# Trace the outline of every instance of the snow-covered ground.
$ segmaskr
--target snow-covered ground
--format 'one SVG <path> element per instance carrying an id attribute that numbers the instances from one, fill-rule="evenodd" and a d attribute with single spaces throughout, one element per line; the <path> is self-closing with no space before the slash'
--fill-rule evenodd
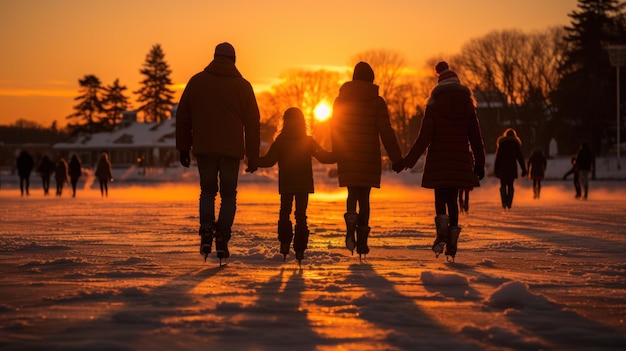
<path id="1" fill-rule="evenodd" d="M 272 171 L 242 175 L 238 196 L 238 209 L 228 264 L 221 268 L 213 253 L 205 263 L 198 251 L 198 190 L 193 169 L 178 175 L 175 183 L 124 182 L 125 176 L 137 170 L 118 170 L 108 198 L 103 198 L 95 187 L 85 182 L 74 199 L 66 189 L 62 197 L 44 196 L 35 176 L 30 196 L 21 198 L 13 180 L 3 174 L 0 200 L 0 350 L 470 350 L 626 350 L 626 182 L 619 180 L 592 180 L 588 201 L 575 200 L 571 182 L 559 180 L 569 165 L 552 166 L 553 177 L 544 182 L 541 199 L 533 199 L 529 180 L 518 179 L 512 211 L 504 213 L 500 207 L 497 180 L 489 176 L 471 194 L 469 214 L 460 216 L 462 230 L 455 264 L 447 262 L 443 256 L 436 259 L 430 248 L 434 235 L 433 191 L 419 187 L 419 173 L 384 174 L 382 188 L 372 190 L 371 252 L 363 262 L 344 248 L 342 232 L 346 191 L 336 187 L 336 181 L 318 173 L 315 193 L 310 198 L 308 217 L 311 231 L 310 242 L 301 269 L 291 253 L 284 263 L 275 237 L 279 201 Z M 606 175 L 598 166 L 598 178 L 623 179 L 623 170 Z"/>

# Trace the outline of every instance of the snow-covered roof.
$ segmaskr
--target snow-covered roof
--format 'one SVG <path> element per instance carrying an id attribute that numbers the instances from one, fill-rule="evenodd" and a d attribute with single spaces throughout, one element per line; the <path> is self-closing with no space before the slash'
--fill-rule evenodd
<path id="1" fill-rule="evenodd" d="M 54 144 L 53 148 L 62 150 L 67 149 L 75 150 L 86 149 L 105 149 L 128 148 L 145 148 L 168 147 L 175 148 L 176 134 L 175 119 L 171 119 L 161 123 L 154 123 L 132 122 L 111 132 L 103 132 L 91 134 L 84 134 L 79 136 L 73 141 Z"/>

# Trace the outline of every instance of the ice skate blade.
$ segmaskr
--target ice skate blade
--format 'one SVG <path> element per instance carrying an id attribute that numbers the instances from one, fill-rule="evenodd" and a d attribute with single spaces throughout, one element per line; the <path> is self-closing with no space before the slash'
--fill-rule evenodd
<path id="1" fill-rule="evenodd" d="M 444 251 L 444 245 L 446 245 L 442 242 L 440 242 L 433 245 L 432 250 L 435 254 L 436 258 Z"/>

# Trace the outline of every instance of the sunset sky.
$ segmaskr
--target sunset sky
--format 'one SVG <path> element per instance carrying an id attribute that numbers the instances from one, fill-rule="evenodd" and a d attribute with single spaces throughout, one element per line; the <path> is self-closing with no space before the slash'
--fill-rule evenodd
<path id="1" fill-rule="evenodd" d="M 171 69 L 177 100 L 188 79 L 211 61 L 215 44 L 226 41 L 234 45 L 237 55 L 237 66 L 258 92 L 264 90 L 275 83 L 280 74 L 291 68 L 338 68 L 348 65 L 354 55 L 370 49 L 388 49 L 404 54 L 410 66 L 421 68 L 429 57 L 445 58 L 456 53 L 468 41 L 495 30 L 518 29 L 530 32 L 570 23 L 569 13 L 576 9 L 577 0 L 448 0 L 426 1 L 404 0 L 318 0 L 314 1 L 270 0 L 265 1 L 243 0 L 215 1 L 203 0 L 110 0 L 106 1 L 62 0 L 0 0 L 0 125 L 10 124 L 21 118 L 38 122 L 48 127 L 55 119 L 60 126 L 66 125 L 66 116 L 72 113 L 78 91 L 78 79 L 88 74 L 96 75 L 105 86 L 117 79 L 128 87 L 127 94 L 134 105 L 136 97 L 133 93 L 142 77 L 139 70 L 153 44 L 161 44 Z"/>

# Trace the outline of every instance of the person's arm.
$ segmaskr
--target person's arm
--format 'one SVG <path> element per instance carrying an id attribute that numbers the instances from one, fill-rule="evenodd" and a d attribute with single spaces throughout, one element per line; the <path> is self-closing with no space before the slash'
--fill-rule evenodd
<path id="1" fill-rule="evenodd" d="M 403 162 L 406 167 L 410 168 L 414 167 L 417 162 L 426 149 L 430 145 L 434 132 L 434 120 L 429 111 L 429 107 L 427 107 L 422 122 L 418 136 L 416 140 L 408 153 L 404 158 Z"/>
<path id="2" fill-rule="evenodd" d="M 337 162 L 336 158 L 334 153 L 324 150 L 315 140 L 311 139 L 312 143 L 313 153 L 312 151 L 312 156 L 314 157 L 320 162 L 324 164 L 332 164 Z"/>
<path id="3" fill-rule="evenodd" d="M 279 155 L 278 148 L 276 140 L 270 147 L 266 155 L 258 158 L 258 161 L 257 166 L 260 167 L 272 167 L 278 160 L 278 153 Z"/>

